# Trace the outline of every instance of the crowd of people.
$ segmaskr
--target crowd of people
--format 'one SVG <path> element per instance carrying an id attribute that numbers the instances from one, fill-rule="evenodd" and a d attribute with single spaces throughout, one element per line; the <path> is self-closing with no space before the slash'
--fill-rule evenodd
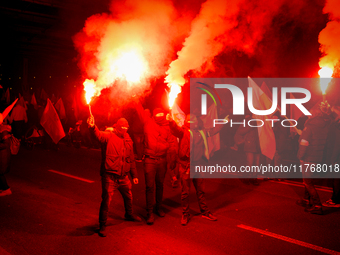
<path id="1" fill-rule="evenodd" d="M 205 179 L 200 177 L 199 173 L 194 177 L 190 171 L 190 164 L 199 165 L 201 161 L 208 162 L 210 157 L 206 139 L 215 135 L 221 131 L 223 125 L 218 125 L 214 128 L 206 129 L 200 124 L 199 117 L 192 114 L 187 115 L 182 127 L 172 119 L 171 115 L 159 108 L 154 109 L 152 116 L 140 104 L 136 104 L 136 109 L 144 128 L 144 139 L 144 171 L 146 186 L 145 192 L 147 216 L 146 223 L 151 226 L 155 220 L 154 213 L 161 217 L 165 216 L 162 206 L 163 184 L 166 171 L 170 169 L 171 175 L 174 179 L 179 178 L 181 185 L 182 217 L 180 221 L 182 225 L 187 225 L 190 219 L 189 200 L 191 181 L 195 188 L 199 206 L 203 218 L 213 221 L 218 220 L 208 208 L 205 196 L 204 184 Z M 306 164 L 326 162 L 332 164 L 338 164 L 340 153 L 339 143 L 340 133 L 340 127 L 339 123 L 340 117 L 339 107 L 331 108 L 326 102 L 312 111 L 312 116 L 305 122 L 303 130 L 299 132 L 298 157 L 302 165 Z M 106 147 L 102 152 L 103 158 L 107 163 L 107 157 L 111 157 L 111 164 L 106 163 L 102 169 L 103 187 L 102 205 L 111 200 L 106 195 L 112 196 L 114 188 L 120 188 L 114 183 L 120 183 L 119 179 L 126 180 L 127 172 L 119 169 L 131 169 L 131 175 L 135 178 L 135 165 L 130 143 L 131 139 L 127 132 L 129 125 L 125 119 L 121 119 L 115 124 L 113 129 L 99 132 L 94 123 L 94 117 L 92 116 L 87 120 L 91 131 L 103 145 L 110 145 L 110 150 Z M 305 188 L 305 198 L 297 200 L 297 204 L 305 207 L 305 211 L 314 214 L 323 214 L 322 206 L 333 207 L 340 207 L 339 179 L 332 179 L 333 187 L 333 196 L 322 205 L 314 185 L 313 171 L 302 171 Z M 257 129 L 240 126 L 235 135 L 236 149 L 239 150 L 242 146 L 245 153 L 248 165 L 254 165 L 259 164 L 261 152 Z M 286 128 L 275 127 L 274 132 L 276 140 L 276 153 L 271 163 L 281 165 L 284 148 L 289 135 Z M 133 214 L 130 208 L 131 203 L 124 202 L 126 211 L 125 217 L 129 220 L 141 221 L 139 217 Z M 106 219 L 100 218 L 100 229 L 98 233 L 102 236 L 106 236 Z M 244 180 L 254 185 L 259 185 L 256 174 Z M 106 174 L 110 175 L 115 181 L 108 185 Z M 275 113 L 273 118 L 280 118 L 279 114 Z M 119 173 L 112 173 L 112 169 L 117 169 Z M 130 147 L 122 149 L 123 143 Z M 119 190 L 122 194 L 125 202 L 127 197 Z M 131 187 L 129 180 L 127 186 Z"/>
<path id="2" fill-rule="evenodd" d="M 98 128 L 93 115 L 87 119 L 87 138 L 83 139 L 80 131 L 85 122 L 75 121 L 74 127 L 69 129 L 69 139 L 79 141 L 78 148 L 83 141 L 88 140 L 90 144 L 96 143 L 100 146 L 102 153 L 100 172 L 102 180 L 102 198 L 99 215 L 99 234 L 105 237 L 109 210 L 113 193 L 118 190 L 122 195 L 124 202 L 126 220 L 142 221 L 133 211 L 132 183 L 137 185 L 139 181 L 136 162 L 143 162 L 143 168 L 146 187 L 145 191 L 147 218 L 146 223 L 151 226 L 155 220 L 154 214 L 164 218 L 163 201 L 164 179 L 169 170 L 175 188 L 180 182 L 181 186 L 182 218 L 179 222 L 183 225 L 187 225 L 190 220 L 189 199 L 191 181 L 195 188 L 200 211 L 203 218 L 212 221 L 218 220 L 209 209 L 205 196 L 205 179 L 198 174 L 194 177 L 190 171 L 190 165 L 194 164 L 199 165 L 201 161 L 208 162 L 210 158 L 207 139 L 221 132 L 223 124 L 210 129 L 204 128 L 200 120 L 200 116 L 189 114 L 185 117 L 184 125 L 180 126 L 167 112 L 160 108 L 155 108 L 152 113 L 136 101 L 133 105 L 137 117 L 129 121 L 125 118 L 119 118 L 112 127 L 103 126 Z M 312 114 L 305 122 L 299 133 L 297 156 L 302 166 L 313 163 L 339 164 L 340 154 L 340 106 L 330 107 L 327 102 L 323 102 L 320 106 L 313 109 Z M 16 138 L 24 139 L 25 134 L 25 123 L 29 122 L 26 112 L 28 107 L 23 100 L 19 100 L 9 116 L 4 120 L 1 114 L 0 137 L 1 141 L 0 152 L 1 161 L 0 176 L 0 196 L 10 195 L 11 191 L 6 181 L 5 174 L 9 171 L 11 151 L 9 138 L 11 131 Z M 312 172 L 307 169 L 303 169 L 302 176 L 305 187 L 305 197 L 298 200 L 297 204 L 305 207 L 305 211 L 314 214 L 323 214 L 322 206 L 333 207 L 340 207 L 340 179 L 332 179 L 333 193 L 331 198 L 322 204 L 315 188 L 315 180 Z M 244 151 L 248 166 L 259 165 L 261 154 L 260 142 L 256 127 L 245 127 L 241 125 L 236 132 L 234 138 L 235 144 L 231 149 Z M 275 165 L 282 164 L 285 147 L 290 131 L 278 125 L 273 127 L 276 143 L 276 153 L 271 163 Z M 247 184 L 260 185 L 255 174 L 244 179 Z M 272 118 L 282 119 L 279 113 L 274 113 Z M 38 109 L 45 109 L 33 106 L 39 116 Z M 132 179 L 131 184 L 129 173 Z M 246 119 L 252 116 L 248 115 Z"/>

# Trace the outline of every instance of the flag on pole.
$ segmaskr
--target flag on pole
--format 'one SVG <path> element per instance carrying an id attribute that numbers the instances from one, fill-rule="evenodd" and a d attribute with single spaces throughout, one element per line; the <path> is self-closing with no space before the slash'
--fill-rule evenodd
<path id="1" fill-rule="evenodd" d="M 36 98 L 34 92 L 31 98 L 31 104 L 34 106 L 38 105 L 37 104 Z"/>
<path id="2" fill-rule="evenodd" d="M 18 104 L 20 104 L 27 112 L 27 107 L 26 103 L 24 99 L 20 94 L 19 92 L 19 100 Z"/>
<path id="3" fill-rule="evenodd" d="M 269 89 L 265 82 L 263 82 L 261 86 L 261 90 L 269 97 L 270 100 L 272 97 L 272 93 Z"/>
<path id="4" fill-rule="evenodd" d="M 260 89 L 267 95 L 271 103 L 272 103 L 272 93 L 269 89 L 265 82 L 263 82 Z M 281 110 L 279 106 L 278 105 L 276 110 L 279 110 L 281 114 Z M 270 105 L 271 107 L 271 104 Z"/>
<path id="5" fill-rule="evenodd" d="M 177 125 L 181 127 L 183 126 L 185 121 L 186 115 L 177 104 L 178 103 L 174 102 L 173 107 L 171 109 L 171 114 L 173 119 L 176 123 Z"/>
<path id="6" fill-rule="evenodd" d="M 258 131 L 261 150 L 262 154 L 273 160 L 276 150 L 276 145 L 275 136 L 271 126 L 271 122 L 266 120 L 269 116 L 256 116 L 257 119 L 261 119 L 264 123 L 262 127 L 257 127 Z M 272 104 L 271 100 L 269 98 L 252 79 L 248 76 L 249 85 L 252 89 L 253 95 L 253 105 L 255 109 L 262 110 L 266 110 L 271 108 Z"/>
<path id="7" fill-rule="evenodd" d="M 59 99 L 55 105 L 55 109 L 58 111 L 60 119 L 66 119 L 65 107 L 64 106 L 63 102 L 61 98 L 59 98 Z"/>
<path id="8" fill-rule="evenodd" d="M 199 118 L 203 121 L 203 124 L 205 129 L 209 129 L 213 128 L 213 120 L 218 118 L 217 108 L 215 104 L 211 104 L 207 111 L 207 115 L 204 115 Z M 207 143 L 209 155 L 210 159 L 213 156 L 214 152 L 219 150 L 220 148 L 220 135 L 218 132 L 216 135 L 207 138 Z"/>
<path id="9" fill-rule="evenodd" d="M 55 144 L 57 144 L 65 135 L 63 128 L 58 115 L 53 105 L 49 99 L 47 99 L 47 103 L 45 109 L 41 118 L 40 123 L 44 128 L 45 130 L 50 136 Z"/>
<path id="10" fill-rule="evenodd" d="M 15 105 L 17 103 L 18 99 L 18 97 L 11 105 L 6 108 L 2 114 L 3 119 L 5 119 L 8 115 L 9 113 Z"/>
<path id="11" fill-rule="evenodd" d="M 45 91 L 44 89 L 41 90 L 40 99 L 41 99 L 45 101 L 48 99 L 48 95 Z"/>
<path id="12" fill-rule="evenodd" d="M 4 98 L 7 104 L 10 104 L 10 94 L 9 89 L 8 87 L 4 95 Z"/>

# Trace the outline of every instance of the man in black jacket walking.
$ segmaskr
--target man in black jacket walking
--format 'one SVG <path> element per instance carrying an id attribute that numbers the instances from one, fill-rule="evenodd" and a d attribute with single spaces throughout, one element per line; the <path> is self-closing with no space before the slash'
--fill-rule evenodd
<path id="1" fill-rule="evenodd" d="M 127 120 L 123 118 L 118 120 L 114 129 L 108 132 L 99 131 L 94 122 L 94 117 L 90 115 L 88 122 L 90 131 L 99 141 L 102 145 L 102 162 L 101 166 L 102 186 L 102 200 L 100 208 L 99 219 L 100 228 L 99 233 L 102 237 L 106 236 L 106 226 L 111 199 L 115 190 L 119 191 L 123 197 L 125 209 L 125 219 L 128 220 L 141 222 L 141 218 L 134 214 L 133 215 L 131 184 L 128 174 L 130 171 L 134 184 L 138 184 L 137 172 L 134 159 L 133 144 L 131 139 L 127 132 L 129 126 Z"/>
<path id="2" fill-rule="evenodd" d="M 305 186 L 305 194 L 304 199 L 296 201 L 298 204 L 306 207 L 305 211 L 314 214 L 323 214 L 321 202 L 318 193 L 314 186 L 313 172 L 310 167 L 314 164 L 319 164 L 323 162 L 325 148 L 331 120 L 330 116 L 324 113 L 321 109 L 317 108 L 312 113 L 312 117 L 306 121 L 305 126 L 300 138 L 299 145 L 298 157 L 301 162 L 303 178 L 303 182 Z"/>

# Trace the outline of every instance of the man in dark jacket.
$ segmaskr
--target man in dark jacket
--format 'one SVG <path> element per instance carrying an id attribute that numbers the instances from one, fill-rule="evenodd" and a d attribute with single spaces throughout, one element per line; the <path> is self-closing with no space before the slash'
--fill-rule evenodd
<path id="1" fill-rule="evenodd" d="M 340 106 L 335 106 L 331 109 L 335 116 L 335 119 L 331 125 L 329 131 L 327 144 L 326 159 L 327 164 L 330 164 L 334 166 L 339 167 L 340 161 Z M 331 198 L 322 204 L 323 206 L 327 207 L 340 208 L 340 179 L 338 178 L 336 179 L 331 179 L 333 192 Z"/>
<path id="2" fill-rule="evenodd" d="M 320 200 L 319 196 L 314 186 L 313 172 L 311 170 L 311 164 L 319 164 L 323 162 L 323 157 L 329 129 L 331 122 L 331 118 L 326 114 L 321 111 L 321 109 L 317 108 L 312 113 L 312 117 L 307 120 L 305 124 L 305 127 L 300 137 L 299 146 L 298 157 L 301 162 L 303 178 L 303 182 L 305 186 L 305 194 L 304 199 L 296 201 L 298 205 L 306 206 L 305 211 L 314 214 L 323 214 L 322 206 Z"/>
<path id="3" fill-rule="evenodd" d="M 253 127 L 247 126 L 243 126 L 241 125 L 238 129 L 235 135 L 235 137 L 242 137 L 244 144 L 243 149 L 246 155 L 246 158 L 248 166 L 259 166 L 261 151 L 260 143 L 258 133 L 258 129 Z M 249 173 L 249 179 L 244 179 L 244 183 L 248 184 L 250 183 L 256 186 L 260 185 L 259 184 L 257 177 L 257 173 L 256 172 L 254 173 Z M 251 115 L 247 114 L 245 117 L 246 121 L 250 120 L 251 119 Z M 242 138 L 238 138 L 239 141 Z"/>
<path id="4" fill-rule="evenodd" d="M 94 122 L 94 117 L 90 115 L 88 122 L 90 131 L 99 141 L 102 145 L 102 162 L 101 166 L 102 186 L 102 200 L 100 208 L 99 219 L 100 227 L 99 234 L 102 236 L 106 236 L 106 226 L 111 198 L 115 190 L 119 190 L 124 199 L 125 211 L 125 219 L 128 220 L 141 222 L 141 218 L 134 214 L 133 215 L 131 184 L 128 174 L 130 171 L 134 184 L 138 184 L 137 172 L 134 159 L 133 144 L 131 139 L 127 132 L 129 126 L 127 120 L 123 118 L 118 120 L 113 131 L 99 131 Z"/>
<path id="5" fill-rule="evenodd" d="M 145 153 L 144 169 L 145 173 L 146 191 L 147 224 L 151 226 L 154 222 L 154 216 L 153 211 L 155 211 L 158 216 L 162 217 L 166 216 L 162 208 L 163 190 L 163 185 L 167 169 L 167 157 L 174 160 L 176 153 L 176 139 L 171 134 L 165 114 L 163 110 L 159 108 L 154 109 L 152 117 L 148 116 L 144 110 L 141 104 L 137 104 L 136 109 L 140 118 L 144 125 L 145 144 L 144 155 Z M 154 201 L 154 200 L 156 200 L 156 205 Z M 156 192 L 154 191 L 156 187 Z"/>
<path id="6" fill-rule="evenodd" d="M 182 127 L 177 126 L 176 122 L 171 119 L 170 115 L 167 115 L 168 120 L 170 120 L 170 128 L 173 134 L 180 139 L 178 157 L 179 168 L 182 190 L 181 199 L 183 212 L 181 222 L 182 225 L 187 225 L 190 217 L 189 210 L 189 198 L 191 179 L 195 187 L 199 205 L 203 218 L 214 221 L 218 220 L 210 211 L 206 203 L 204 187 L 204 178 L 190 178 L 190 161 L 194 164 L 200 165 L 200 161 L 204 158 L 209 160 L 209 152 L 207 147 L 207 138 L 216 134 L 220 131 L 223 125 L 219 125 L 211 130 L 200 130 L 197 117 L 194 115 L 187 115 L 185 123 Z"/>
<path id="7" fill-rule="evenodd" d="M 0 124 L 0 196 L 4 196 L 13 194 L 12 193 L 10 187 L 9 187 L 6 179 L 5 174 L 9 172 L 10 168 L 10 164 L 11 152 L 10 148 L 11 126 L 8 125 Z M 0 117 L 0 122 L 2 123 L 2 114 Z"/>

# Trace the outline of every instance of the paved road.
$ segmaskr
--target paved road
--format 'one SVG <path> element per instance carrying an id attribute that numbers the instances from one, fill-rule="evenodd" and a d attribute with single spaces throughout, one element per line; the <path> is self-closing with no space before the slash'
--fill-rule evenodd
<path id="1" fill-rule="evenodd" d="M 133 186 L 135 212 L 145 219 L 142 223 L 127 222 L 123 220 L 124 213 L 123 202 L 119 194 L 114 195 L 109 222 L 109 235 L 103 239 L 96 234 L 101 191 L 99 171 L 100 159 L 100 151 L 84 148 L 78 149 L 61 145 L 59 151 L 49 151 L 38 148 L 29 151 L 22 148 L 18 155 L 13 157 L 12 168 L 8 176 L 13 195 L 0 198 L 0 254 L 148 254 L 301 254 L 340 254 L 340 209 L 326 209 L 323 216 L 307 214 L 294 203 L 303 193 L 303 187 L 298 183 L 263 181 L 259 187 L 246 185 L 237 179 L 209 179 L 206 183 L 208 205 L 218 218 L 218 222 L 210 222 L 200 217 L 199 210 L 193 188 L 191 194 L 193 216 L 188 225 L 184 227 L 180 225 L 181 210 L 180 205 L 180 189 L 173 189 L 167 175 L 165 189 L 165 210 L 167 214 L 164 218 L 157 218 L 153 226 L 146 225 L 145 220 L 146 214 L 145 209 L 144 180 L 142 165 L 138 165 L 141 183 Z M 331 192 L 327 188 L 319 191 L 323 201 L 330 197 Z"/>

